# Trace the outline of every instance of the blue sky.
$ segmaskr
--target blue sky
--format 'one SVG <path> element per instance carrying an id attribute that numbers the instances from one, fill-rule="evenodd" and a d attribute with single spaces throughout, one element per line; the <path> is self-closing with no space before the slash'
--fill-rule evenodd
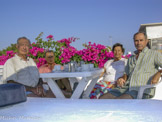
<path id="1" fill-rule="evenodd" d="M 25 36 L 29 38 L 33 43 L 40 32 L 44 32 L 44 39 L 50 34 L 54 35 L 55 40 L 59 40 L 63 38 L 74 37 L 81 38 L 72 44 L 78 49 L 83 49 L 82 44 L 90 41 L 94 43 L 101 44 L 108 46 L 117 42 L 122 43 L 127 51 L 131 51 L 135 50 L 132 37 L 135 32 L 137 32 L 141 24 L 162 22 L 162 0 L 0 0 L 0 51 L 12 43 L 16 43 L 17 37 Z M 109 37 L 111 36 L 112 44 Z"/>

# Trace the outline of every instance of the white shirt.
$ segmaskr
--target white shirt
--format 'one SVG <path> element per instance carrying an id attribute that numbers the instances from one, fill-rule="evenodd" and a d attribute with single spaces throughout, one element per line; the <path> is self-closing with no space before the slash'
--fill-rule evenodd
<path id="1" fill-rule="evenodd" d="M 116 80 L 120 77 L 124 75 L 125 67 L 127 63 L 127 59 L 123 58 L 122 57 L 119 61 L 115 61 L 115 63 L 113 59 L 107 61 L 104 65 L 104 67 L 106 70 L 105 77 L 104 75 L 103 81 L 105 81 L 114 82 L 114 84 Z"/>
<path id="2" fill-rule="evenodd" d="M 15 55 L 15 56 L 7 60 L 5 64 L 4 63 L 3 76 L 3 83 L 7 83 L 7 81 L 12 80 L 19 83 L 27 86 L 34 87 L 38 84 L 39 78 L 39 72 L 35 63 L 32 59 L 28 57 L 27 61 L 25 61 L 20 57 L 17 55 Z"/>

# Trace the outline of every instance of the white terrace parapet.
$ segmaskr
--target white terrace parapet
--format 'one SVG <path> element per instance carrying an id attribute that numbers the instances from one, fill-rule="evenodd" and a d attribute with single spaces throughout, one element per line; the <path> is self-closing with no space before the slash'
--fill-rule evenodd
<path id="1" fill-rule="evenodd" d="M 0 65 L 0 84 L 2 84 L 2 80 L 3 70 L 3 65 Z"/>

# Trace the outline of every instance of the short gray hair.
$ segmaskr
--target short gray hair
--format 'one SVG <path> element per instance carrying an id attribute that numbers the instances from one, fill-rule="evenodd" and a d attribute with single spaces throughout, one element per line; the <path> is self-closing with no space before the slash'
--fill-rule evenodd
<path id="1" fill-rule="evenodd" d="M 31 44 L 30 40 L 26 37 L 19 37 L 17 40 L 17 45 L 19 42 L 19 40 L 24 39 L 26 39 L 29 43 L 30 44 Z"/>
<path id="2" fill-rule="evenodd" d="M 141 33 L 144 35 L 145 39 L 147 39 L 147 36 L 145 32 L 141 31 L 140 31 L 136 33 L 135 33 L 133 37 L 134 40 L 135 38 L 135 36 Z"/>

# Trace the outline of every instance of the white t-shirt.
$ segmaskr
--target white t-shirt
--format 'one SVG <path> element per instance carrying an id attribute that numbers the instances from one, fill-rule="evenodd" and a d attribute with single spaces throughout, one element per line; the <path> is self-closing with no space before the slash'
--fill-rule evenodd
<path id="1" fill-rule="evenodd" d="M 3 83 L 7 83 L 7 81 L 12 80 L 19 83 L 27 86 L 34 87 L 38 84 L 39 79 L 40 75 L 39 77 L 39 72 L 35 63 L 32 58 L 28 58 L 26 62 L 17 55 L 15 55 L 15 56 L 7 60 L 5 64 L 4 63 L 3 74 Z"/>
<path id="2" fill-rule="evenodd" d="M 113 59 L 107 61 L 104 65 L 104 67 L 106 70 L 103 80 L 104 81 L 114 82 L 120 77 L 124 75 L 124 73 L 125 67 L 127 63 L 127 59 L 123 58 L 122 57 L 119 61 L 115 61 L 115 63 Z"/>

